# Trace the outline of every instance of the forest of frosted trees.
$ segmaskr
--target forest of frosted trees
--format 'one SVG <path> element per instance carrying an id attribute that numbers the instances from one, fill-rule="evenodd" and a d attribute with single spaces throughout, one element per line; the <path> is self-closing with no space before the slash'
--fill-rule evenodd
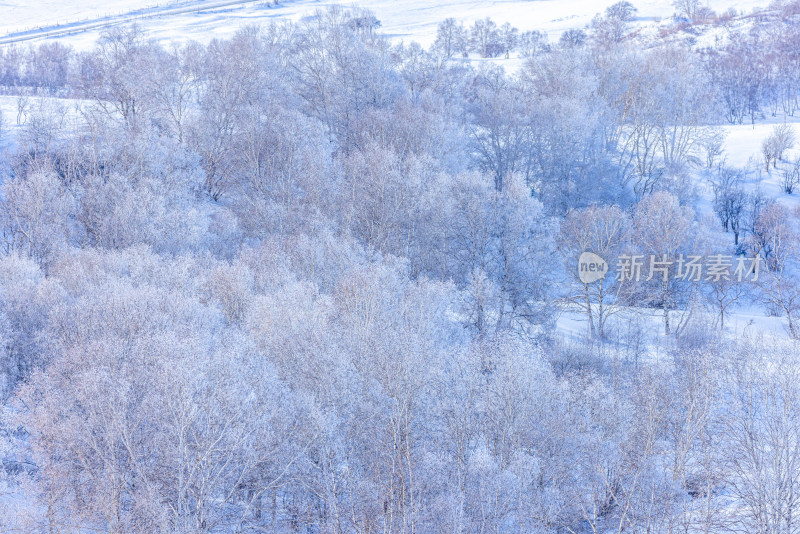
<path id="1" fill-rule="evenodd" d="M 233 38 L 169 46 L 150 41 L 139 27 L 111 27 L 88 53 L 55 42 L 0 47 L 0 91 L 16 108 L 1 117 L 0 213 L 0 531 L 39 533 L 741 533 L 800 533 L 800 212 L 747 185 L 754 176 L 776 176 L 787 194 L 800 192 L 800 161 L 788 156 L 796 143 L 791 119 L 800 111 L 800 1 L 776 3 L 743 23 L 735 11 L 717 14 L 689 0 L 679 3 L 677 23 L 645 44 L 632 37 L 635 5 L 622 1 L 558 40 L 484 19 L 471 24 L 442 20 L 433 46 L 391 42 L 380 33 L 379 13 L 331 7 L 299 22 L 242 28 Z M 580 281 L 577 258 L 588 250 L 608 260 L 637 253 L 669 263 L 664 279 L 625 280 L 610 273 L 591 285 Z M 763 259 L 758 279 L 671 276 L 682 258 L 694 254 Z M 722 126 L 775 122 L 753 165 L 727 165 Z M 780 332 L 725 328 L 742 308 L 780 323 Z M 728 28 L 729 38 L 707 47 L 695 34 L 705 27 Z M 490 58 L 520 57 L 519 70 L 507 72 Z M 565 334 L 557 322 L 567 315 L 581 330 Z"/>

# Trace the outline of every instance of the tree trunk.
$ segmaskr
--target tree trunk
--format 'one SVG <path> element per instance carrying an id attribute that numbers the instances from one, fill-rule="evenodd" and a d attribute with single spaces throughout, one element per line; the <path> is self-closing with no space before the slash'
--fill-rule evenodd
<path id="1" fill-rule="evenodd" d="M 591 306 L 591 302 L 589 292 L 589 285 L 584 283 L 584 292 L 586 311 L 587 316 L 588 320 L 590 333 L 590 336 L 593 340 L 596 336 L 596 332 Z"/>
<path id="2" fill-rule="evenodd" d="M 662 296 L 663 316 L 665 331 L 665 335 L 670 336 L 669 304 L 668 306 L 668 282 L 662 282 Z"/>
<path id="3" fill-rule="evenodd" d="M 788 309 L 786 312 L 788 323 L 789 332 L 792 339 L 798 339 L 797 331 L 790 311 Z"/>

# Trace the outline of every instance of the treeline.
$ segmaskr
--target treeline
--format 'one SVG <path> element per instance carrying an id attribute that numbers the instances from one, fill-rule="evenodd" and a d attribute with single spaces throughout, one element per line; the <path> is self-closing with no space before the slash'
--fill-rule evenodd
<path id="1" fill-rule="evenodd" d="M 728 41 L 724 46 L 697 50 L 717 90 L 715 96 L 728 122 L 739 123 L 763 114 L 793 114 L 798 108 L 799 83 L 798 78 L 800 32 L 797 22 L 800 6 L 796 1 L 776 1 L 763 11 L 745 16 L 732 9 L 719 16 L 696 0 L 675 1 L 676 21 L 672 27 L 662 31 L 663 39 L 693 42 L 694 36 L 708 28 L 723 26 L 729 28 Z M 443 21 L 438 27 L 436 40 L 429 53 L 441 60 L 476 55 L 483 58 L 495 58 L 515 53 L 526 59 L 549 53 L 552 49 L 590 46 L 599 49 L 617 46 L 623 42 L 636 42 L 638 37 L 633 24 L 637 10 L 629 1 L 620 1 L 596 16 L 587 30 L 575 29 L 565 31 L 557 43 L 550 43 L 546 34 L 539 31 L 520 31 L 508 23 L 499 25 L 490 18 L 480 19 L 468 27 L 452 18 Z M 76 52 L 71 47 L 53 42 L 27 46 L 9 45 L 0 48 L 0 84 L 8 93 L 39 94 L 83 98 L 93 96 L 87 86 L 96 68 L 95 53 Z M 372 13 L 366 12 L 354 17 L 350 25 L 353 30 L 370 33 L 380 29 L 380 22 Z M 742 29 L 735 28 L 737 22 L 741 22 Z"/>

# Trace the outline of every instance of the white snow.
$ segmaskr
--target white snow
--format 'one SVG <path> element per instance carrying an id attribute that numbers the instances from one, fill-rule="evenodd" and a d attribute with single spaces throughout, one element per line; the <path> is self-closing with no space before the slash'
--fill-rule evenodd
<path id="1" fill-rule="evenodd" d="M 337 2 L 314 0 L 283 0 L 276 6 L 267 0 L 224 2 L 219 0 L 163 1 L 159 3 L 152 0 L 111 0 L 104 2 L 87 0 L 65 3 L 54 0 L 7 0 L 0 3 L 0 10 L 5 16 L 0 19 L 0 39 L 9 34 L 44 27 L 59 25 L 62 30 L 71 26 L 77 30 L 88 23 L 107 25 L 135 21 L 145 29 L 151 37 L 161 41 L 209 40 L 214 37 L 227 37 L 246 24 L 263 24 L 278 20 L 298 20 L 311 15 L 318 9 L 333 5 L 356 6 L 372 10 L 382 23 L 382 31 L 397 40 L 416 41 L 425 46 L 433 42 L 438 23 L 451 16 L 469 25 L 476 19 L 490 17 L 499 24 L 508 22 L 522 31 L 531 30 L 545 31 L 555 41 L 566 29 L 586 27 L 594 16 L 618 0 L 364 0 L 357 2 Z M 638 9 L 637 20 L 640 25 L 647 25 L 672 17 L 674 10 L 671 1 L 642 0 L 632 2 Z M 710 0 L 707 5 L 721 12 L 731 7 L 740 12 L 749 12 L 766 3 L 760 0 Z M 94 28 L 84 32 L 58 37 L 62 41 L 83 49 L 91 47 L 102 29 Z"/>
<path id="2" fill-rule="evenodd" d="M 722 127 L 726 134 L 724 159 L 726 165 L 747 170 L 746 188 L 753 192 L 757 187 L 765 197 L 775 199 L 791 210 L 800 205 L 800 191 L 796 191 L 791 195 L 785 193 L 782 187 L 783 173 L 782 169 L 788 165 L 787 161 L 800 156 L 800 117 L 786 117 L 780 116 L 757 120 L 755 124 L 727 125 Z M 775 125 L 785 122 L 793 125 L 797 139 L 794 148 L 787 152 L 786 161 L 780 163 L 777 170 L 771 168 L 767 174 L 761 151 L 762 143 L 771 133 Z"/>

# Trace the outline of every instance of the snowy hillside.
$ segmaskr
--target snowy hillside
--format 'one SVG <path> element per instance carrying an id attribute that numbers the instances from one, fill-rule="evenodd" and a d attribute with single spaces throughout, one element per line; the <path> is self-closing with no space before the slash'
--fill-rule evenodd
<path id="1" fill-rule="evenodd" d="M 331 5 L 357 6 L 372 10 L 381 22 L 383 31 L 394 39 L 418 42 L 426 47 L 433 42 L 437 24 L 446 18 L 453 17 L 466 23 L 489 16 L 499 24 L 508 22 L 522 30 L 539 30 L 547 33 L 553 41 L 565 30 L 586 27 L 594 16 L 613 4 L 613 0 L 366 0 L 358 2 L 333 2 L 321 0 L 281 0 L 277 6 L 270 0 L 180 0 L 156 2 L 152 0 L 116 0 L 105 2 L 61 2 L 49 0 L 7 0 L 0 5 L 4 16 L 0 22 L 0 41 L 56 32 L 79 32 L 57 38 L 80 48 L 91 48 L 99 34 L 98 28 L 124 22 L 136 22 L 144 27 L 151 37 L 166 42 L 194 39 L 203 42 L 215 37 L 229 37 L 240 27 L 251 24 L 263 24 L 283 20 L 299 20 Z M 670 18 L 676 11 L 669 0 L 641 0 L 633 3 L 638 8 L 637 24 L 645 26 Z M 742 14 L 765 6 L 766 0 L 711 0 L 707 5 L 720 13 L 732 7 Z"/>

